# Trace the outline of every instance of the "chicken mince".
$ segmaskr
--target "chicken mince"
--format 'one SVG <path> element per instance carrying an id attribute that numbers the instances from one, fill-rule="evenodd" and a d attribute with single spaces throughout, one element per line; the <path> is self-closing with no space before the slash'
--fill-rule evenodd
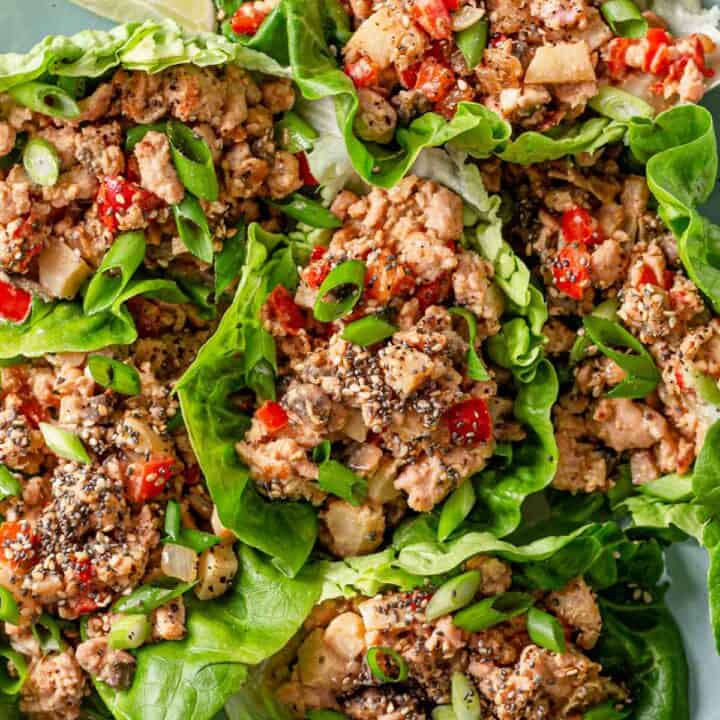
<path id="1" fill-rule="evenodd" d="M 717 469 L 720 440 L 720 273 L 717 269 L 717 229 L 695 209 L 710 195 L 717 166 L 712 118 L 698 103 L 711 82 L 714 41 L 703 32 L 673 33 L 662 18 L 622 0 L 640 31 L 622 32 L 601 0 L 346 0 L 219 2 L 225 34 L 189 38 L 173 25 L 132 24 L 108 33 L 49 40 L 17 73 L 18 56 L 0 56 L 0 656 L 0 703 L 33 720 L 78 720 L 94 702 L 124 720 L 212 720 L 232 695 L 254 708 L 279 703 L 295 718 L 361 720 L 618 720 L 642 705 L 642 717 L 688 720 L 687 673 L 680 634 L 663 602 L 663 547 L 683 531 L 717 553 Z M 631 93 L 641 118 L 602 113 L 595 100 L 609 89 Z M 508 132 L 490 149 L 472 144 L 493 131 L 489 117 Z M 377 150 L 377 166 L 359 167 L 358 148 Z M 519 603 L 517 611 L 498 612 L 494 601 Z M 325 24 L 306 28 L 303 7 Z M 471 630 L 456 612 L 478 612 Z"/>

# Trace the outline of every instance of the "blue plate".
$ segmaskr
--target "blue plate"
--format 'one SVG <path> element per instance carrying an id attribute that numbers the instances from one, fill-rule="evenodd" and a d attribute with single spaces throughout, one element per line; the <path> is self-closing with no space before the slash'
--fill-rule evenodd
<path id="1" fill-rule="evenodd" d="M 708 615 L 706 587 L 707 559 L 705 553 L 694 544 L 687 543 L 672 547 L 669 552 L 668 567 L 672 582 L 668 597 L 669 603 L 682 628 L 690 665 L 691 700 L 694 720 L 720 720 L 720 659 L 715 651 Z M 23 52 L 49 34 L 72 34 L 84 29 L 105 29 L 112 27 L 110 23 L 63 0 L 0 0 L 0 52 Z M 720 223 L 720 192 L 716 192 L 705 211 L 716 223 Z M 713 111 L 716 118 L 720 118 L 720 87 L 703 103 Z M 720 129 L 719 121 L 715 132 Z"/>

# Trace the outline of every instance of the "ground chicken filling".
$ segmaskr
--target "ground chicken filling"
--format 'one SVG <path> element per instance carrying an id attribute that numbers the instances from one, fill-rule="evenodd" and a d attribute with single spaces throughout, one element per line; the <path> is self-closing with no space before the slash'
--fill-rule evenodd
<path id="1" fill-rule="evenodd" d="M 259 220 L 259 199 L 281 199 L 302 186 L 300 158 L 280 148 L 275 139 L 274 117 L 292 107 L 296 96 L 289 81 L 277 79 L 256 80 L 242 68 L 203 69 L 182 65 L 154 75 L 120 70 L 79 103 L 81 115 L 73 120 L 53 119 L 15 104 L 8 95 L 0 95 L 0 158 L 6 161 L 0 171 L 0 266 L 4 303 L 8 285 L 16 293 L 30 291 L 47 298 L 74 298 L 120 233 L 143 229 L 148 247 L 144 262 L 146 269 L 190 276 L 208 267 L 193 256 L 180 238 L 173 208 L 192 198 L 181 182 L 172 155 L 170 142 L 161 124 L 169 120 L 182 122 L 208 144 L 220 188 L 217 201 L 198 200 L 206 217 L 215 250 L 221 250 L 224 238 L 234 234 L 238 219 Z M 61 163 L 57 181 L 47 187 L 32 181 L 21 162 L 12 163 L 14 147 L 39 138 L 51 144 Z M 132 144 L 127 131 L 137 131 L 139 125 L 153 126 Z"/>
<path id="2" fill-rule="evenodd" d="M 21 481 L 21 495 L 3 500 L 0 509 L 5 520 L 0 527 L 0 584 L 12 592 L 19 606 L 21 623 L 4 625 L 12 647 L 27 658 L 30 672 L 22 689 L 21 710 L 35 718 L 78 718 L 82 701 L 91 688 L 87 673 L 118 689 L 129 687 L 136 666 L 133 654 L 108 646 L 108 632 L 119 615 L 108 611 L 109 605 L 141 584 L 180 578 L 167 571 L 161 537 L 167 501 L 178 501 L 184 527 L 216 532 L 223 541 L 204 554 L 229 553 L 233 558 L 233 537 L 219 524 L 181 421 L 177 401 L 171 394 L 173 384 L 191 362 L 213 328 L 194 325 L 180 305 L 165 306 L 146 300 L 167 322 L 154 337 L 143 337 L 131 346 L 103 351 L 101 355 L 126 362 L 138 371 L 142 392 L 129 397 L 98 385 L 88 370 L 88 356 L 82 353 L 54 355 L 2 369 L 0 462 Z M 91 613 L 84 642 L 71 630 L 64 635 L 65 648 L 48 652 L 29 628 L 42 612 L 72 620 Z M 185 632 L 185 609 L 181 596 L 156 609 L 150 616 L 151 630 L 147 642 L 183 639 Z M 71 434 L 85 447 L 90 462 L 62 459 L 50 448 L 43 430 L 46 424 Z M 228 588 L 235 572 L 226 567 L 224 582 L 200 580 L 194 591 L 202 600 L 220 595 Z"/>
<path id="3" fill-rule="evenodd" d="M 433 592 L 420 591 L 384 593 L 371 598 L 357 598 L 351 601 L 324 603 L 308 618 L 289 680 L 279 688 L 278 695 L 299 719 L 312 709 L 334 709 L 352 720 L 429 720 L 435 707 L 451 703 L 451 678 L 456 672 L 465 675 L 479 695 L 484 717 L 505 720 L 580 718 L 585 710 L 609 700 L 622 703 L 628 700 L 627 692 L 604 674 L 602 667 L 585 654 L 596 645 L 603 623 L 593 592 L 580 577 L 558 592 L 536 594 L 535 604 L 558 618 L 568 640 L 564 652 L 554 652 L 534 644 L 528 636 L 524 614 L 479 632 L 470 632 L 455 625 L 451 614 L 428 620 L 425 615 Z M 507 591 L 512 586 L 512 569 L 502 561 L 479 555 L 466 563 L 469 569 L 480 570 L 482 581 L 476 600 Z M 408 667 L 407 680 L 397 683 L 384 683 L 375 676 L 367 661 L 369 648 L 380 647 L 396 652 Z M 394 674 L 389 666 L 382 671 L 390 675 Z"/>
<path id="4" fill-rule="evenodd" d="M 643 97 L 658 110 L 677 102 L 699 102 L 714 71 L 706 67 L 706 55 L 714 51 L 714 43 L 705 35 L 672 38 L 660 17 L 647 13 L 650 28 L 646 37 L 635 39 L 616 37 L 600 12 L 603 2 L 588 0 L 349 0 L 355 33 L 343 49 L 344 69 L 358 88 L 361 109 L 355 128 L 360 137 L 370 141 L 389 142 L 397 125 L 407 125 L 414 117 L 432 110 L 451 118 L 462 101 L 480 101 L 515 125 L 542 130 L 580 116 L 601 86 L 610 84 Z M 473 49 L 473 36 L 486 33 L 487 47 L 476 37 L 479 51 Z"/>
<path id="5" fill-rule="evenodd" d="M 706 432 L 718 416 L 716 405 L 702 391 L 701 382 L 717 383 L 720 373 L 716 358 L 719 326 L 696 287 L 687 277 L 678 256 L 675 239 L 649 207 L 649 192 L 644 178 L 622 173 L 617 160 L 618 148 L 612 148 L 580 162 L 561 160 L 527 168 L 489 163 L 484 169 L 486 181 L 495 189 L 507 189 L 515 199 L 515 216 L 509 225 L 508 237 L 516 251 L 528 258 L 545 287 L 551 317 L 545 328 L 547 353 L 562 365 L 583 333 L 581 317 L 602 310 L 645 345 L 662 376 L 657 388 L 643 399 L 607 398 L 606 394 L 626 378 L 626 372 L 591 343 L 582 357 L 570 361 L 571 381 L 554 408 L 553 419 L 561 460 L 552 485 L 563 490 L 588 492 L 609 490 L 621 464 L 628 462 L 634 484 L 646 483 L 668 473 L 686 474 L 701 450 Z"/>
<path id="6" fill-rule="evenodd" d="M 275 337 L 279 353 L 280 375 L 277 402 L 267 402 L 256 411 L 251 428 L 236 448 L 261 491 L 271 498 L 304 499 L 322 507 L 323 539 L 334 553 L 345 556 L 369 553 L 381 544 L 387 524 L 396 522 L 408 506 L 415 511 L 430 511 L 464 479 L 485 467 L 497 441 L 521 440 L 525 433 L 511 418 L 512 401 L 498 396 L 496 380 L 476 381 L 467 377 L 467 322 L 448 311 L 455 306 L 471 311 L 478 325 L 477 343 L 498 332 L 503 305 L 502 295 L 493 282 L 493 267 L 473 251 L 462 248 L 462 201 L 457 195 L 429 181 L 409 176 L 390 191 L 375 189 L 361 197 L 346 191 L 337 196 L 332 208 L 345 224 L 333 234 L 328 248 L 316 248 L 293 298 L 281 285 L 272 292 L 261 312 L 265 327 Z M 333 268 L 350 259 L 365 262 L 364 294 L 350 317 L 336 323 L 318 323 L 311 316 L 321 283 Z M 325 440 L 335 441 L 332 452 L 354 472 L 368 481 L 367 502 L 357 506 L 329 495 L 318 483 L 318 466 L 312 451 Z M 343 338 L 344 329 L 359 318 L 380 315 L 396 329 L 387 339 L 365 348 Z"/>

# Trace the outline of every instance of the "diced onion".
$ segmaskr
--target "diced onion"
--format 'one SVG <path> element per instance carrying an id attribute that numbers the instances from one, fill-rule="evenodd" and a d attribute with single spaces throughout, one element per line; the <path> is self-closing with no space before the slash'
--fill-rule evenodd
<path id="1" fill-rule="evenodd" d="M 176 578 L 186 582 L 192 582 L 196 580 L 198 560 L 196 553 L 189 548 L 171 543 L 163 545 L 161 560 L 161 570 L 166 576 Z"/>

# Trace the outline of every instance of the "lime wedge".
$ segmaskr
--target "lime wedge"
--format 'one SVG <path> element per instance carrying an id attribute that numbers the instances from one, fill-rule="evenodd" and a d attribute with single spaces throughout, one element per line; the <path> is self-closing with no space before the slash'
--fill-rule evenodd
<path id="1" fill-rule="evenodd" d="M 212 0 L 125 0 L 121 2 L 114 0 L 70 0 L 75 4 L 101 16 L 122 23 L 135 21 L 172 19 L 190 32 L 212 32 L 215 28 L 215 10 Z"/>

